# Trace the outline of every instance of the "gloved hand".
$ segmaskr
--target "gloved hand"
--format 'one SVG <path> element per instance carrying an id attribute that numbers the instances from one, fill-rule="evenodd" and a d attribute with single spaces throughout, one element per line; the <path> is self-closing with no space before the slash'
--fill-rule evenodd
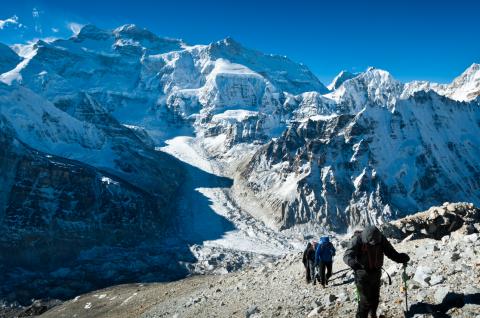
<path id="1" fill-rule="evenodd" d="M 400 258 L 399 256 L 400 262 L 401 263 L 403 263 L 404 264 L 409 262 L 410 261 L 410 257 L 405 253 L 400 253 Z"/>

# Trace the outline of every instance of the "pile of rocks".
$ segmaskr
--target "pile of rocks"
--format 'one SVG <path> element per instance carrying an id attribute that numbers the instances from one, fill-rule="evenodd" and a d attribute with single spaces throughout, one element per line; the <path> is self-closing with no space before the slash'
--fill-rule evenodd
<path id="1" fill-rule="evenodd" d="M 480 209 L 476 208 L 472 203 L 450 203 L 446 202 L 442 206 L 436 207 L 432 207 L 426 211 L 409 216 L 399 220 L 384 224 L 381 230 L 389 237 L 399 239 L 404 239 L 408 237 L 415 238 L 431 238 L 439 240 L 446 235 L 459 230 L 466 235 L 480 232 Z"/>

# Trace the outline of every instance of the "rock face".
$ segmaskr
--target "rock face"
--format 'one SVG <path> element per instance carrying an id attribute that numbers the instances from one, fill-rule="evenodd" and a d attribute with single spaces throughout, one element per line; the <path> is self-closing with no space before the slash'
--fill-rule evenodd
<path id="1" fill-rule="evenodd" d="M 390 109 L 373 105 L 367 107 L 356 115 L 347 114 L 295 123 L 279 138 L 263 146 L 246 165 L 237 178 L 238 192 L 245 191 L 247 196 L 260 198 L 273 214 L 277 223 L 283 228 L 310 221 L 338 231 L 358 224 L 377 223 L 427 208 L 446 199 L 480 202 L 478 177 L 480 173 L 480 167 L 476 158 L 478 141 L 480 113 L 477 105 L 467 105 L 449 100 L 434 93 L 419 92 L 407 99 L 400 100 Z M 464 123 L 463 129 L 451 123 Z M 464 143 L 466 137 L 470 142 Z"/>

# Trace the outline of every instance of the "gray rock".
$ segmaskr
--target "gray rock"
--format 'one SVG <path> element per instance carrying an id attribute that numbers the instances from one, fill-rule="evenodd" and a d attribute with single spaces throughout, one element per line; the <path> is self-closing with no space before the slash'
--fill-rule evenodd
<path id="1" fill-rule="evenodd" d="M 432 275 L 430 280 L 429 283 L 432 286 L 437 285 L 445 281 L 445 279 L 442 275 L 438 275 L 434 274 L 435 275 Z"/>
<path id="2" fill-rule="evenodd" d="M 465 242 L 474 242 L 478 241 L 480 237 L 479 233 L 474 233 L 472 234 L 463 236 L 465 237 L 463 238 Z"/>
<path id="3" fill-rule="evenodd" d="M 308 317 L 314 317 L 318 315 L 319 315 L 322 310 L 322 308 L 320 307 L 316 307 L 318 308 L 314 308 L 307 316 Z"/>
<path id="4" fill-rule="evenodd" d="M 459 253 L 455 252 L 453 253 L 452 253 L 450 257 L 451 261 L 456 261 L 460 259 L 461 257 Z"/>
<path id="5" fill-rule="evenodd" d="M 259 310 L 257 306 L 255 305 L 253 305 L 251 306 L 247 309 L 245 313 L 245 317 L 248 318 L 259 312 Z"/>
<path id="6" fill-rule="evenodd" d="M 338 297 L 336 295 L 332 294 L 327 294 L 329 295 L 325 296 L 323 303 L 327 306 L 328 306 L 335 302 L 335 301 Z"/>
<path id="7" fill-rule="evenodd" d="M 432 269 L 430 267 L 422 266 L 418 266 L 413 278 L 413 280 L 414 280 L 424 287 L 428 287 L 430 282 L 432 273 Z"/>
<path id="8" fill-rule="evenodd" d="M 440 304 L 450 291 L 450 288 L 447 286 L 439 286 L 441 287 L 437 287 L 435 292 L 434 295 L 434 299 L 436 304 Z"/>

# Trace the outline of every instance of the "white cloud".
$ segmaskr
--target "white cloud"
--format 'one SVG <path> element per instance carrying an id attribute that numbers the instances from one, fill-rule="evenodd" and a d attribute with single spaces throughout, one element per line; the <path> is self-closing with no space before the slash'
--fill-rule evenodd
<path id="1" fill-rule="evenodd" d="M 59 32 L 59 29 L 57 28 L 53 28 L 52 26 L 51 30 L 52 32 L 57 33 Z"/>
<path id="2" fill-rule="evenodd" d="M 0 30 L 1 30 L 5 27 L 10 24 L 14 25 L 18 25 L 18 17 L 15 15 L 11 17 L 4 20 L 0 20 Z"/>
<path id="3" fill-rule="evenodd" d="M 68 26 L 71 31 L 72 31 L 73 35 L 78 35 L 78 34 L 83 26 L 85 25 L 74 22 L 71 22 L 67 24 L 69 25 Z"/>

